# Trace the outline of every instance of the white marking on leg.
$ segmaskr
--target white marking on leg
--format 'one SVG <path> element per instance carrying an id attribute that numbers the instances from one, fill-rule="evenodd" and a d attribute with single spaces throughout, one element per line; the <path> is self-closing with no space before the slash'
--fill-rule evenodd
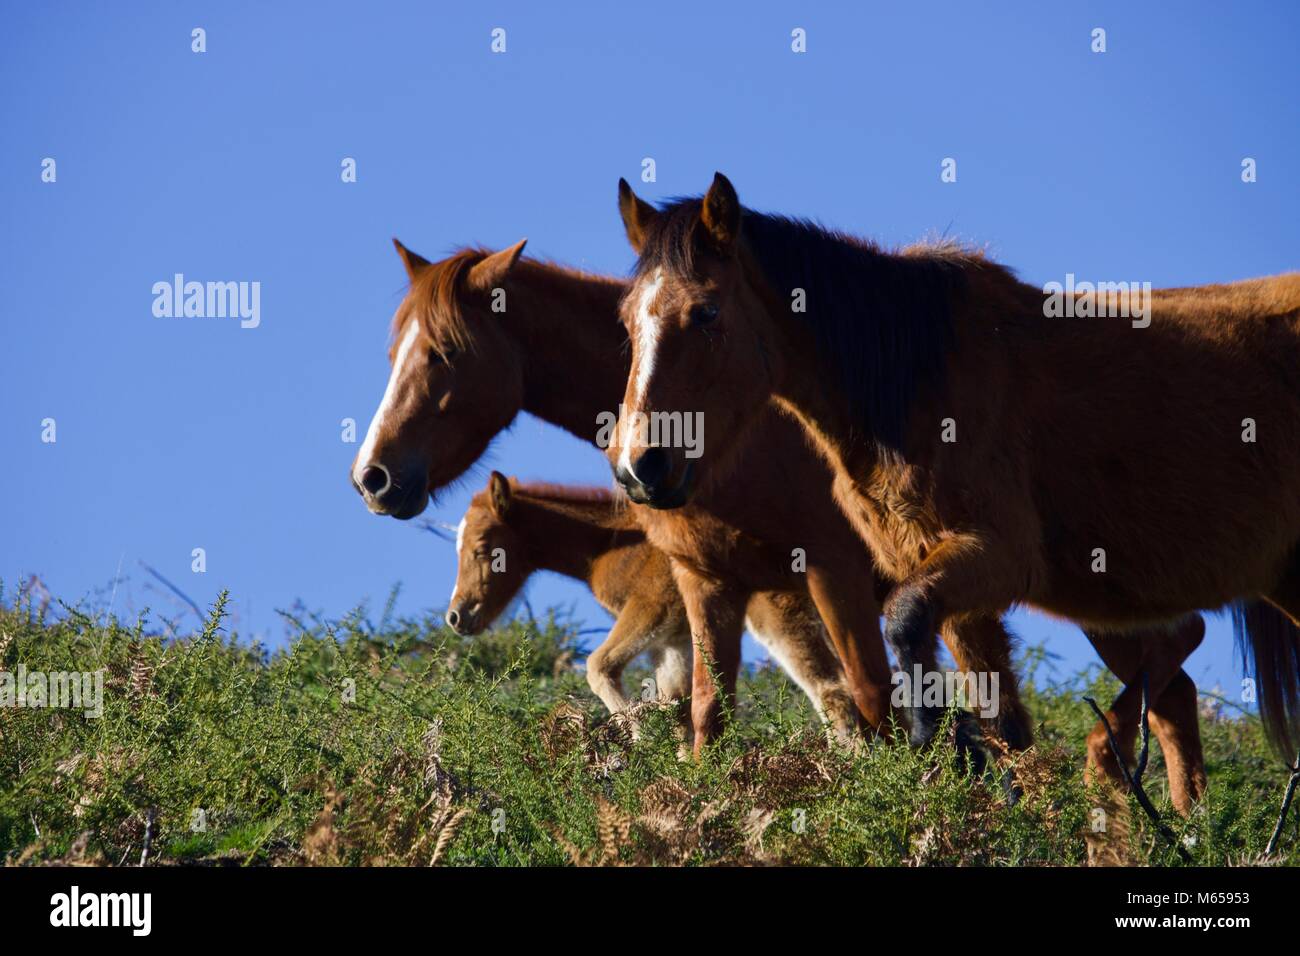
<path id="1" fill-rule="evenodd" d="M 362 472 L 371 462 L 378 436 L 385 418 L 391 410 L 405 366 L 419 335 L 419 325 L 414 318 L 408 321 L 407 330 L 398 349 L 383 398 L 372 419 L 362 446 L 357 456 L 354 478 L 360 485 Z"/>
<path id="2" fill-rule="evenodd" d="M 793 666 L 792 658 L 786 651 L 782 639 L 766 634 L 754 627 L 753 621 L 747 617 L 745 621 L 745 628 L 768 652 L 775 661 L 806 695 L 812 704 L 819 718 L 825 723 L 827 717 L 822 699 L 823 689 L 812 683 L 802 668 Z"/>
<path id="3" fill-rule="evenodd" d="M 656 680 L 659 697 L 666 700 L 674 700 L 683 697 L 689 692 L 691 666 L 689 656 L 691 652 L 691 640 L 688 626 L 681 632 L 669 632 L 660 650 L 659 662 L 656 668 Z"/>

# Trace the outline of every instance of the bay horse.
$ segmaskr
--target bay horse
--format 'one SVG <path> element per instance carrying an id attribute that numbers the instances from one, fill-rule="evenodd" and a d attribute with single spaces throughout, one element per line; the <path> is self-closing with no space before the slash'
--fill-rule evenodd
<path id="1" fill-rule="evenodd" d="M 520 482 L 493 471 L 486 488 L 475 494 L 457 529 L 458 573 L 446 616 L 447 624 L 460 635 L 476 635 L 486 629 L 511 602 L 534 572 L 547 569 L 587 584 L 596 599 L 617 620 L 605 640 L 588 656 L 586 674 L 590 688 L 612 714 L 624 713 L 633 703 L 622 688 L 622 672 L 641 652 L 648 652 L 655 671 L 655 691 L 660 701 L 681 701 L 688 693 L 692 649 L 690 625 L 666 555 L 649 544 L 639 524 L 609 489 Z M 762 634 L 803 635 L 801 640 L 778 640 L 772 650 L 811 701 L 817 714 L 842 742 L 851 743 L 857 736 L 859 721 L 838 660 L 827 641 L 820 620 L 801 602 L 778 602 L 756 594 L 748 612 Z"/>
<path id="2" fill-rule="evenodd" d="M 596 445 L 600 415 L 616 406 L 630 372 L 629 342 L 616 316 L 629 284 L 624 280 L 587 274 L 522 257 L 523 243 L 501 251 L 465 250 L 434 264 L 395 243 L 412 284 L 393 320 L 393 368 L 386 394 L 352 470 L 352 480 L 373 512 L 410 517 L 424 507 L 430 493 L 460 478 L 523 410 Z M 711 504 L 727 511 L 720 517 L 702 505 L 660 512 L 632 509 L 638 520 L 664 519 L 646 530 L 677 551 L 673 561 L 684 576 L 713 582 L 694 606 L 704 621 L 694 638 L 716 645 L 735 640 L 737 648 L 725 661 L 738 667 L 738 645 L 745 607 L 733 596 L 746 588 L 737 571 L 762 572 L 780 588 L 767 592 L 769 603 L 793 599 L 810 609 L 809 590 L 818 588 L 839 626 L 867 634 L 879 650 L 862 655 L 873 664 L 866 698 L 876 725 L 885 720 L 890 682 L 879 633 L 877 595 L 861 581 L 875 572 L 855 533 L 840 543 L 844 520 L 830 495 L 830 469 L 808 450 L 798 424 L 772 412 L 765 423 L 781 456 L 756 455 L 744 465 L 747 476 L 768 475 L 755 490 L 727 488 Z M 1155 632 L 1139 644 L 1098 634 L 1088 635 L 1109 667 L 1128 685 L 1143 668 L 1150 674 L 1152 725 L 1166 755 L 1175 802 L 1187 808 L 1205 787 L 1194 686 L 1180 665 L 1201 639 L 1196 620 L 1171 637 Z M 792 573 L 790 549 L 829 536 L 821 575 Z M 698 749 L 702 725 L 706 736 L 720 704 L 709 681 L 703 692 L 693 687 L 692 715 Z M 1130 750 L 1139 723 L 1132 693 L 1119 699 L 1108 718 Z M 1090 761 L 1103 773 L 1119 781 L 1100 723 L 1090 738 Z M 764 620 L 751 621 L 755 635 L 782 661 L 777 632 Z M 493 288 L 505 292 L 506 313 L 492 311 Z M 805 534 L 804 526 L 820 524 L 832 530 Z M 756 528 L 776 542 L 765 548 Z M 1007 707 L 1023 714 L 1017 698 Z M 807 548 L 811 560 L 821 547 Z M 709 613 L 710 602 L 724 611 Z"/>
<path id="3" fill-rule="evenodd" d="M 795 417 L 835 472 L 835 494 L 894 587 L 886 606 L 886 637 L 904 667 L 934 667 L 934 629 L 1023 603 L 1080 624 L 1091 634 L 1123 634 L 1204 609 L 1235 605 L 1239 636 L 1254 658 L 1262 721 L 1272 742 L 1290 751 L 1300 715 L 1300 286 L 1300 273 L 1217 286 L 1157 290 L 1145 306 L 1146 323 L 1113 318 L 1055 318 L 1050 294 L 1019 281 L 1005 267 L 951 244 L 888 252 L 869 242 L 798 220 L 744 210 L 731 183 L 718 173 L 705 196 L 653 208 L 620 180 L 620 210 L 639 259 L 624 315 L 633 352 L 624 412 L 680 411 L 703 414 L 708 430 L 707 451 L 688 462 L 679 449 L 638 447 L 635 460 L 611 447 L 616 476 L 645 499 L 675 504 L 742 452 L 746 434 L 773 399 Z M 1136 311 L 1141 303 L 1079 297 L 1074 316 Z M 929 740 L 941 712 L 922 705 L 910 713 L 914 741 Z M 652 481 L 641 481 L 646 454 Z"/>

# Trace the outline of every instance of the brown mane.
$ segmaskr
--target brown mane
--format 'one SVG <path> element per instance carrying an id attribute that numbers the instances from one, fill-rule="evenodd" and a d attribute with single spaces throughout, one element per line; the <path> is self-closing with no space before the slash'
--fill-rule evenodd
<path id="1" fill-rule="evenodd" d="M 421 267 L 412 281 L 405 301 L 394 317 L 391 332 L 394 349 L 407 323 L 413 316 L 437 351 L 444 353 L 450 350 L 467 350 L 473 347 L 473 338 L 462 308 L 462 300 L 465 294 L 464 280 L 469 270 L 494 253 L 482 247 L 462 247 L 445 259 Z M 546 260 L 521 258 L 515 268 L 543 280 L 556 278 L 590 280 L 621 286 L 626 282 L 618 278 L 587 273 L 583 270 Z"/>
<path id="2" fill-rule="evenodd" d="M 944 359 L 953 337 L 954 304 L 968 295 L 968 277 L 972 270 L 995 274 L 1013 282 L 1010 271 L 953 240 L 916 244 L 900 251 L 887 250 L 869 239 L 824 228 L 816 222 L 742 209 L 741 240 L 746 258 L 772 292 L 784 297 L 794 288 L 805 289 L 809 305 L 795 316 L 812 328 L 820 355 L 850 405 L 856 429 L 883 450 L 899 450 L 914 397 L 928 386 L 940 384 Z M 668 200 L 648 224 L 635 269 L 638 277 L 660 267 L 679 274 L 693 274 L 699 249 L 698 228 L 703 207 L 702 198 Z"/>
<path id="3" fill-rule="evenodd" d="M 549 511 L 576 519 L 584 523 L 617 530 L 638 528 L 635 521 L 621 505 L 616 494 L 609 488 L 593 486 L 569 485 L 538 481 L 524 482 L 512 476 L 508 478 L 512 493 L 520 500 L 538 505 Z M 483 489 L 473 495 L 472 507 L 489 507 L 489 489 Z"/>
<path id="4" fill-rule="evenodd" d="M 524 482 L 514 477 L 510 478 L 512 490 L 521 495 L 536 499 L 562 504 L 572 503 L 585 504 L 595 503 L 602 504 L 612 504 L 615 497 L 613 490 L 606 487 L 572 485 L 535 481 Z"/>
<path id="5" fill-rule="evenodd" d="M 484 248 L 464 247 L 443 260 L 422 267 L 413 278 L 405 302 L 393 318 L 392 337 L 394 344 L 398 341 L 407 322 L 412 317 L 421 323 L 422 330 L 439 352 L 470 347 L 472 340 L 461 309 L 459 294 L 463 277 L 475 265 L 492 253 Z"/>

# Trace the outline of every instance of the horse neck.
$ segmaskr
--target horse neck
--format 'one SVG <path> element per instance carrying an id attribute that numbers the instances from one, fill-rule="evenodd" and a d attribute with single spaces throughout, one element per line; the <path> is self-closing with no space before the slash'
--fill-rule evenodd
<path id="1" fill-rule="evenodd" d="M 617 412 L 630 368 L 625 332 L 618 320 L 618 305 L 626 284 L 613 278 L 586 275 L 529 260 L 521 260 L 511 283 L 522 287 L 520 297 L 526 308 L 522 321 L 509 324 L 524 353 L 524 410 L 590 443 L 598 430 L 597 416 L 602 412 Z"/>
<path id="2" fill-rule="evenodd" d="M 780 377 L 773 383 L 772 397 L 777 405 L 797 420 L 815 449 L 834 471 L 849 469 L 854 430 L 841 395 L 834 387 L 828 388 L 826 383 L 834 379 L 821 367 L 814 337 L 806 326 L 792 318 L 788 305 L 780 299 L 763 297 L 766 315 L 776 332 L 775 350 L 782 356 Z"/>
<path id="3" fill-rule="evenodd" d="M 511 522 L 528 546 L 531 564 L 539 569 L 552 571 L 587 583 L 591 581 L 594 561 L 615 546 L 626 543 L 631 532 L 622 526 L 610 501 L 558 500 L 518 491 L 511 505 Z"/>
<path id="4" fill-rule="evenodd" d="M 775 330 L 774 347 L 782 359 L 773 389 L 774 400 L 798 419 L 813 443 L 833 468 L 859 474 L 878 464 L 899 460 L 903 437 L 898 426 L 875 429 L 881 423 L 863 419 L 864 412 L 840 384 L 839 371 L 824 366 L 825 358 L 813 330 L 791 312 L 787 303 L 770 296 L 764 299 L 767 320 Z M 931 358 L 942 368 L 946 351 L 962 332 L 963 303 L 969 300 L 976 285 L 979 298 L 1000 303 L 994 312 L 1007 320 L 1026 309 L 1024 290 L 1034 291 L 1015 280 L 1006 270 L 971 257 L 954 255 L 928 264 L 919 254 L 914 257 L 871 251 L 878 268 L 883 267 L 894 291 L 903 283 L 912 283 L 915 289 L 927 290 L 940 279 L 948 284 L 939 294 L 953 297 L 946 305 L 953 310 L 944 334 L 954 339 L 938 338 L 934 353 L 914 355 L 909 380 L 916 382 L 914 393 L 901 401 L 904 433 L 913 407 L 925 400 L 931 389 L 942 388 L 942 374 L 926 364 Z M 868 420 L 875 410 L 882 412 L 884 422 L 893 414 L 888 406 L 882 409 L 865 409 Z M 908 316 L 909 299 L 896 312 Z M 933 306 L 922 294 L 922 305 Z M 847 387 L 863 387 L 863 383 L 851 383 Z"/>
<path id="5" fill-rule="evenodd" d="M 800 423 L 815 449 L 834 471 L 852 472 L 872 450 L 868 443 L 853 440 L 851 426 L 835 392 L 830 392 L 818 384 L 826 381 L 826 370 L 819 368 L 810 351 L 799 359 L 787 358 L 787 374 L 784 382 L 778 385 L 773 395 L 777 405 L 789 413 Z M 793 349 L 786 354 L 792 356 Z"/>

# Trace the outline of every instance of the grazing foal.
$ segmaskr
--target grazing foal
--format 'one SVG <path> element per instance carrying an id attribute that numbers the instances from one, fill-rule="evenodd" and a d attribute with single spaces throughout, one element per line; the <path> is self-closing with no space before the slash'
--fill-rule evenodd
<path id="1" fill-rule="evenodd" d="M 1092 633 L 1128 634 L 1209 607 L 1236 605 L 1239 634 L 1251 643 L 1264 725 L 1273 741 L 1291 752 L 1300 722 L 1300 411 L 1300 274 L 1201 288 L 1157 290 L 1146 303 L 1117 294 L 1077 297 L 1073 318 L 1058 318 L 1050 297 L 983 257 L 950 247 L 917 248 L 897 254 L 802 221 L 744 211 L 730 183 L 719 174 L 706 195 L 654 210 L 621 185 L 625 227 L 640 238 L 634 309 L 624 310 L 634 351 L 624 410 L 638 416 L 663 411 L 704 415 L 710 427 L 707 450 L 689 463 L 675 449 L 663 452 L 646 497 L 671 504 L 691 498 L 692 486 L 739 453 L 746 427 L 774 399 L 796 416 L 836 473 L 836 495 L 895 587 L 886 606 L 886 635 L 904 667 L 935 668 L 935 626 L 960 644 L 963 622 L 1023 603 L 1081 623 Z M 942 711 L 923 705 L 910 713 L 915 741 L 929 739 Z"/>
<path id="2" fill-rule="evenodd" d="M 457 531 L 458 574 L 447 612 L 447 623 L 460 635 L 480 634 L 508 606 L 535 570 L 553 571 L 587 584 L 596 600 L 617 619 L 606 640 L 587 658 L 588 685 L 612 714 L 627 710 L 633 702 L 623 691 L 621 679 L 625 667 L 642 652 L 650 652 L 659 700 L 680 700 L 689 692 L 691 641 L 689 623 L 666 556 L 645 542 L 644 532 L 608 490 L 521 483 L 493 471 L 487 488 L 475 495 Z M 854 704 L 844 684 L 842 672 L 818 620 L 810 618 L 802 608 L 758 597 L 754 600 L 749 613 L 763 621 L 762 634 L 801 636 L 801 640 L 780 642 L 771 650 L 806 692 L 820 716 L 843 741 L 856 736 L 857 722 Z"/>

